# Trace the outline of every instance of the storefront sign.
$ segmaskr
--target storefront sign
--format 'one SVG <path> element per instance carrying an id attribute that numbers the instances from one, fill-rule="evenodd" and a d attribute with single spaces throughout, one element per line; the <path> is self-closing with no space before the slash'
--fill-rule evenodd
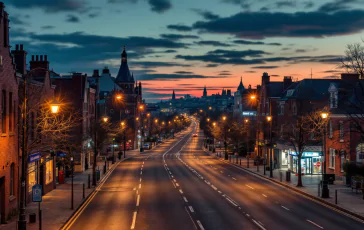
<path id="1" fill-rule="evenodd" d="M 317 157 L 322 155 L 321 152 L 303 152 L 302 156 L 303 158 L 306 157 Z M 295 156 L 297 156 L 296 152 L 292 151 L 291 150 L 290 155 Z"/>
<path id="2" fill-rule="evenodd" d="M 28 162 L 31 163 L 37 161 L 39 161 L 41 157 L 41 153 L 39 152 L 37 153 L 35 153 L 28 156 Z"/>
<path id="3" fill-rule="evenodd" d="M 56 156 L 59 157 L 66 157 L 66 153 L 58 151 L 57 150 Z"/>
<path id="4" fill-rule="evenodd" d="M 37 184 L 33 186 L 32 189 L 32 201 L 35 202 L 42 202 L 42 185 Z"/>

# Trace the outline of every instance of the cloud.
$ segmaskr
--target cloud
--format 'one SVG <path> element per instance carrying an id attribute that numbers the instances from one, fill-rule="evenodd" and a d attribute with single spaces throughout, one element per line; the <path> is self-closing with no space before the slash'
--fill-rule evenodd
<path id="1" fill-rule="evenodd" d="M 15 15 L 14 17 L 10 17 L 10 26 L 11 24 L 16 25 L 23 25 L 21 26 L 29 25 L 29 23 L 24 21 L 20 18 L 20 15 Z"/>
<path id="2" fill-rule="evenodd" d="M 276 7 L 280 8 L 285 7 L 294 7 L 296 6 L 296 2 L 294 1 L 279 1 L 275 3 Z"/>
<path id="3" fill-rule="evenodd" d="M 308 51 L 304 49 L 303 49 L 296 49 L 295 52 L 298 53 L 304 53 Z"/>
<path id="4" fill-rule="evenodd" d="M 175 25 L 168 25 L 167 28 L 171 30 L 184 31 L 182 32 L 192 31 L 192 28 L 191 27 L 179 24 Z"/>
<path id="5" fill-rule="evenodd" d="M 152 11 L 159 13 L 162 13 L 172 8 L 171 0 L 148 0 L 148 4 L 150 5 Z M 126 3 L 136 3 L 140 1 L 136 0 L 108 0 L 109 5 L 110 4 L 114 4 L 119 3 L 119 4 Z"/>
<path id="6" fill-rule="evenodd" d="M 291 50 L 291 48 L 287 47 L 283 47 L 285 48 L 280 49 L 284 51 Z"/>
<path id="7" fill-rule="evenodd" d="M 72 23 L 76 23 L 80 22 L 80 20 L 77 16 L 73 15 L 67 15 L 67 17 L 66 21 Z"/>
<path id="8" fill-rule="evenodd" d="M 307 9 L 309 9 L 313 7 L 314 5 L 314 3 L 310 1 L 305 2 L 302 4 L 304 4 L 304 8 Z"/>
<path id="9" fill-rule="evenodd" d="M 158 13 L 162 13 L 172 8 L 172 4 L 171 4 L 170 0 L 148 0 L 148 1 L 151 6 L 151 10 Z"/>
<path id="10" fill-rule="evenodd" d="M 174 50 L 172 50 L 168 49 L 170 50 L 165 50 L 164 53 L 176 53 L 178 51 Z"/>
<path id="11" fill-rule="evenodd" d="M 345 10 L 350 8 L 349 5 L 353 3 L 360 2 L 357 0 L 334 0 L 336 1 L 326 3 L 320 6 L 318 10 L 322 12 L 335 12 Z"/>
<path id="12" fill-rule="evenodd" d="M 54 29 L 55 27 L 56 26 L 48 25 L 44 25 L 46 26 L 42 26 L 41 29 L 46 30 L 50 29 Z"/>
<path id="13" fill-rule="evenodd" d="M 252 67 L 252 69 L 272 69 L 279 68 L 279 66 L 256 66 Z"/>
<path id="14" fill-rule="evenodd" d="M 256 73 L 256 71 L 243 71 L 246 73 Z"/>
<path id="15" fill-rule="evenodd" d="M 319 11 L 287 13 L 283 12 L 241 12 L 231 16 L 209 21 L 199 21 L 194 23 L 192 27 L 201 32 L 219 34 L 230 34 L 240 38 L 261 39 L 269 37 L 313 37 L 320 38 L 330 36 L 336 36 L 357 33 L 364 29 L 364 24 L 362 23 L 364 19 L 364 10 L 343 10 L 332 13 Z M 254 22 L 254 26 L 250 23 L 246 22 Z"/>
<path id="16" fill-rule="evenodd" d="M 86 7 L 87 4 L 85 0 L 51 0 L 53 1 L 47 0 L 13 0 L 7 3 L 8 4 L 20 9 L 39 8 L 44 10 L 45 12 L 49 13 L 67 11 L 84 11 Z"/>
<path id="17" fill-rule="evenodd" d="M 211 68 L 216 67 L 219 65 L 217 64 L 210 64 L 206 65 L 207 68 Z"/>
<path id="18" fill-rule="evenodd" d="M 200 37 L 195 35 L 190 35 L 174 34 L 161 34 L 160 37 L 167 39 L 173 40 L 188 39 L 197 39 Z"/>
<path id="19" fill-rule="evenodd" d="M 261 6 L 260 11 L 268 11 L 270 9 L 267 7 L 262 7 Z"/>
<path id="20" fill-rule="evenodd" d="M 137 62 L 132 62 L 132 64 L 134 67 L 147 68 L 165 67 L 189 67 L 192 65 L 186 64 L 184 64 L 172 62 L 166 62 L 148 61 L 139 61 Z"/>
<path id="21" fill-rule="evenodd" d="M 195 12 L 201 16 L 205 19 L 208 20 L 212 20 L 219 19 L 220 17 L 220 16 L 209 11 L 197 9 L 191 9 Z"/>
<path id="22" fill-rule="evenodd" d="M 241 6 L 242 8 L 249 9 L 252 3 L 250 2 L 248 1 L 250 0 L 221 0 L 221 2 L 232 4 Z"/>
<path id="23" fill-rule="evenodd" d="M 88 14 L 88 17 L 91 18 L 95 18 L 101 15 L 99 14 L 101 13 L 92 13 Z"/>
<path id="24" fill-rule="evenodd" d="M 193 72 L 187 71 L 177 71 L 173 73 L 177 74 L 193 74 Z"/>
<path id="25" fill-rule="evenodd" d="M 221 57 L 228 58 L 232 58 L 251 57 L 260 57 L 265 54 L 271 54 L 262 50 L 250 50 L 252 49 L 244 50 L 231 50 L 215 49 L 217 50 L 210 51 L 206 54 L 211 55 L 217 55 Z"/>
<path id="26" fill-rule="evenodd" d="M 257 41 L 241 40 L 234 40 L 233 43 L 247 45 L 267 45 L 276 46 L 280 46 L 283 44 L 279 43 L 266 43 L 261 41 Z"/>
<path id="27" fill-rule="evenodd" d="M 189 75 L 181 74 L 144 74 L 146 75 L 142 75 L 138 76 L 138 79 L 141 80 L 169 80 L 188 79 L 200 79 L 217 78 L 225 78 L 225 76 L 210 76 L 193 74 Z"/>
<path id="28" fill-rule="evenodd" d="M 217 41 L 197 41 L 199 42 L 195 42 L 195 44 L 202 45 L 217 46 L 226 47 L 230 47 L 231 45 Z"/>

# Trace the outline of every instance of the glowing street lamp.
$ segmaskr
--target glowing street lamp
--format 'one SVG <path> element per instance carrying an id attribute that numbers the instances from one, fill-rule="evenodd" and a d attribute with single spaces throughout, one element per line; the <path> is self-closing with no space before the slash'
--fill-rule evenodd
<path id="1" fill-rule="evenodd" d="M 155 119 L 155 123 L 158 123 L 158 119 Z"/>
<path id="2" fill-rule="evenodd" d="M 207 122 L 210 122 L 210 118 L 207 118 Z"/>
<path id="3" fill-rule="evenodd" d="M 247 123 L 250 121 L 247 119 L 245 119 L 244 122 Z"/>
<path id="4" fill-rule="evenodd" d="M 329 115 L 329 114 L 326 109 L 325 107 L 321 113 L 322 120 L 323 119 L 327 119 Z"/>
<path id="5" fill-rule="evenodd" d="M 58 113 L 60 106 L 60 104 L 55 98 L 51 104 L 50 103 L 51 111 L 53 114 L 54 114 Z"/>
<path id="6" fill-rule="evenodd" d="M 117 100 L 121 100 L 122 99 L 122 95 L 121 94 L 117 94 L 116 97 Z"/>
<path id="7" fill-rule="evenodd" d="M 224 121 L 226 121 L 227 117 L 225 116 L 223 116 L 222 119 Z"/>
<path id="8" fill-rule="evenodd" d="M 272 120 L 272 116 L 268 116 L 266 117 L 268 122 L 270 122 Z"/>
<path id="9" fill-rule="evenodd" d="M 125 122 L 123 121 L 119 124 L 123 127 L 125 126 Z"/>
<path id="10" fill-rule="evenodd" d="M 108 123 L 109 117 L 105 115 L 101 117 L 103 118 L 101 118 L 105 124 L 107 121 Z"/>
<path id="11" fill-rule="evenodd" d="M 215 127 L 216 126 L 216 122 L 213 122 L 213 126 Z"/>
<path id="12" fill-rule="evenodd" d="M 251 95 L 250 98 L 251 100 L 255 100 L 256 99 L 256 95 Z"/>

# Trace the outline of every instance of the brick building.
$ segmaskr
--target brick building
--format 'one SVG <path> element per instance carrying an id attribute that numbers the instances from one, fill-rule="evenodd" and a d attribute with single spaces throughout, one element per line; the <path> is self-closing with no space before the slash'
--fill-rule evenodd
<path id="1" fill-rule="evenodd" d="M 18 111 L 18 83 L 15 72 L 15 66 L 10 53 L 9 36 L 9 22 L 8 15 L 5 9 L 4 3 L 0 2 L 0 107 L 1 111 L 0 122 L 0 220 L 3 224 L 10 216 L 15 214 L 17 209 L 19 177 L 18 164 L 19 160 L 18 155 L 18 125 L 17 121 Z"/>
<path id="2" fill-rule="evenodd" d="M 54 76 L 52 78 L 53 85 L 56 85 L 56 96 L 66 101 L 70 102 L 70 106 L 77 117 L 76 118 L 79 124 L 74 127 L 70 136 L 72 142 L 76 147 L 74 154 L 75 170 L 77 172 L 81 172 L 90 168 L 93 163 L 93 156 L 94 152 L 93 147 L 93 141 L 91 131 L 91 125 L 95 115 L 95 100 L 96 90 L 90 87 L 87 75 L 80 73 L 73 73 L 72 75 Z"/>

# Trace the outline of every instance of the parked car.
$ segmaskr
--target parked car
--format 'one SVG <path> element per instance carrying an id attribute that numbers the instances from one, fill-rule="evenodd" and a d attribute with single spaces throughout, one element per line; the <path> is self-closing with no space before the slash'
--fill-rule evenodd
<path id="1" fill-rule="evenodd" d="M 151 148 L 150 144 L 147 143 L 143 145 L 143 148 L 149 150 Z"/>

